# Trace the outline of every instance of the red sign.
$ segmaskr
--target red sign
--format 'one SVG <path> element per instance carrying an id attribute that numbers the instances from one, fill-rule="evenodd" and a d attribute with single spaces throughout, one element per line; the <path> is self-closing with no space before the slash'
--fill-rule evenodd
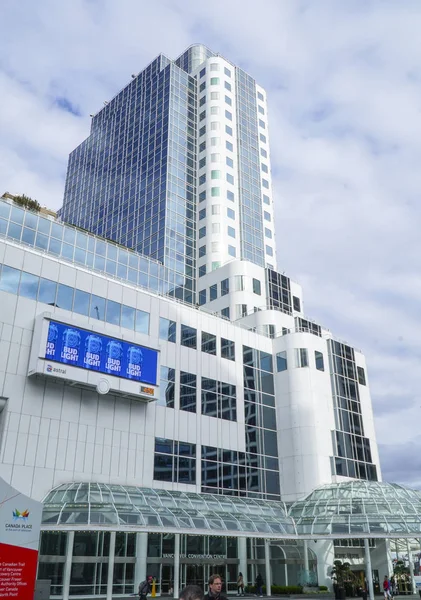
<path id="1" fill-rule="evenodd" d="M 35 550 L 0 543 L 0 599 L 28 600 L 33 598 L 35 583 L 37 566 L 38 552 Z"/>

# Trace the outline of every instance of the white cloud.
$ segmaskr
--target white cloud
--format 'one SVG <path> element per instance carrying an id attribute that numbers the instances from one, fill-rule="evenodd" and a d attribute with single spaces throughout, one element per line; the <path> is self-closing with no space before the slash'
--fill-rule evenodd
<path id="1" fill-rule="evenodd" d="M 374 405 L 377 409 L 376 425 L 382 446 L 384 476 L 396 476 L 392 447 L 399 439 L 401 455 L 407 448 L 419 455 L 421 447 L 416 428 L 421 412 L 419 362 L 421 221 L 420 194 L 421 118 L 421 41 L 418 34 L 421 24 L 421 7 L 418 2 L 313 1 L 275 0 L 199 3 L 192 0 L 162 0 L 154 4 L 135 0 L 111 1 L 83 0 L 35 3 L 25 0 L 17 6 L 10 3 L 2 11 L 2 60 L 0 64 L 1 109 L 0 114 L 0 191 L 24 192 L 54 208 L 60 207 L 68 153 L 89 133 L 89 116 L 129 81 L 131 72 L 138 72 L 160 52 L 175 57 L 191 43 L 201 41 L 249 71 L 268 91 L 271 143 L 277 205 L 277 236 L 280 267 L 303 284 L 307 311 L 339 336 L 364 349 L 367 358 Z M 80 118 L 60 109 L 54 99 L 64 97 L 82 114 Z"/>

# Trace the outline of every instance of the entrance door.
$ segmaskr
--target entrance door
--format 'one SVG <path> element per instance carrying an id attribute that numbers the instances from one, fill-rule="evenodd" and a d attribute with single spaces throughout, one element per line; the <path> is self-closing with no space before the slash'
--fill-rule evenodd
<path id="1" fill-rule="evenodd" d="M 188 585 L 199 585 L 203 590 L 204 586 L 204 579 L 205 575 L 204 570 L 204 566 L 199 564 L 185 564 L 181 566 L 181 589 Z"/>

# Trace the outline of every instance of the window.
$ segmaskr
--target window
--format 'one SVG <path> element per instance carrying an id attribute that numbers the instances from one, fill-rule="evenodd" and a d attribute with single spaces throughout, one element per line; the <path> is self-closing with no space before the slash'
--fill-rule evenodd
<path id="1" fill-rule="evenodd" d="M 225 96 L 225 103 L 226 103 L 230 106 L 232 106 L 232 101 L 230 97 L 226 95 Z"/>
<path id="2" fill-rule="evenodd" d="M 199 202 L 201 202 L 205 200 L 206 198 L 206 192 L 205 190 L 199 193 Z"/>
<path id="3" fill-rule="evenodd" d="M 22 272 L 21 275 L 19 291 L 19 295 L 23 296 L 30 299 L 35 300 L 37 299 L 39 283 L 39 277 L 35 275 L 29 274 L 31 273 Z"/>
<path id="4" fill-rule="evenodd" d="M 227 172 L 226 177 L 227 182 L 231 184 L 232 185 L 234 185 L 234 176 L 228 173 Z"/>
<path id="5" fill-rule="evenodd" d="M 213 71 L 219 71 L 220 69 L 220 67 L 219 63 L 211 63 L 210 66 L 210 70 Z"/>
<path id="6" fill-rule="evenodd" d="M 205 81 L 201 83 L 199 89 L 199 93 L 203 92 L 205 90 L 206 86 L 206 82 Z"/>
<path id="7" fill-rule="evenodd" d="M 271 247 L 267 245 L 266 244 L 265 249 L 267 255 L 272 257 L 273 255 L 273 251 L 272 247 Z"/>
<path id="8" fill-rule="evenodd" d="M 229 91 L 233 90 L 232 89 L 231 84 L 229 82 L 225 81 L 224 84 L 225 88 Z"/>
<path id="9" fill-rule="evenodd" d="M 261 283 L 259 279 L 253 278 L 253 293 L 258 294 L 256 295 L 261 295 Z"/>
<path id="10" fill-rule="evenodd" d="M 159 338 L 163 340 L 171 342 L 176 343 L 176 322 L 165 318 L 160 317 L 159 324 Z"/>
<path id="11" fill-rule="evenodd" d="M 191 484 L 196 484 L 196 445 L 184 442 L 180 442 L 158 438 L 155 441 L 154 468 L 154 480 L 165 481 L 170 481 Z"/>
<path id="12" fill-rule="evenodd" d="M 204 246 L 199 247 L 199 258 L 205 256 L 206 254 L 206 245 L 202 245 Z"/>
<path id="13" fill-rule="evenodd" d="M 210 80 L 210 84 L 213 85 L 219 85 L 220 81 L 221 80 L 217 77 L 212 77 Z"/>
<path id="14" fill-rule="evenodd" d="M 226 67 L 224 67 L 224 74 L 229 77 L 231 77 L 231 71 Z"/>
<path id="15" fill-rule="evenodd" d="M 269 212 L 265 211 L 264 212 L 264 219 L 269 222 L 271 222 L 271 216 Z"/>
<path id="16" fill-rule="evenodd" d="M 247 316 L 247 305 L 245 304 L 237 304 L 236 307 L 236 318 L 238 319 Z"/>
<path id="17" fill-rule="evenodd" d="M 320 371 L 324 371 L 324 360 L 323 353 L 319 352 L 320 351 L 315 351 L 315 359 L 316 369 Z"/>
<path id="18" fill-rule="evenodd" d="M 235 275 L 234 278 L 234 291 L 244 291 L 245 288 L 244 283 L 244 276 L 242 275 Z"/>
<path id="19" fill-rule="evenodd" d="M 365 371 L 363 367 L 361 367 L 357 366 L 358 381 L 360 385 L 362 385 L 366 386 L 366 382 Z"/>
<path id="20" fill-rule="evenodd" d="M 199 220 L 201 220 L 205 218 L 206 218 L 206 208 L 199 210 Z"/>
<path id="21" fill-rule="evenodd" d="M 236 257 L 236 248 L 234 246 L 230 245 L 228 245 L 228 254 L 233 257 Z"/>
<path id="22" fill-rule="evenodd" d="M 229 294 L 229 279 L 227 278 L 221 281 L 221 296 L 223 296 Z"/>
<path id="23" fill-rule="evenodd" d="M 227 208 L 227 214 L 228 218 L 233 219 L 235 219 L 235 211 L 229 208 Z"/>
<path id="24" fill-rule="evenodd" d="M 287 353 L 286 351 L 282 351 L 276 354 L 276 356 L 277 372 L 281 372 L 287 370 Z"/>
<path id="25" fill-rule="evenodd" d="M 212 226 L 212 233 L 215 234 L 219 234 L 220 232 L 220 223 L 213 223 Z"/>
<path id="26" fill-rule="evenodd" d="M 206 183 L 206 174 L 203 174 L 199 176 L 199 185 L 202 185 Z"/>
<path id="27" fill-rule="evenodd" d="M 259 118 L 258 124 L 259 122 L 259 126 L 263 129 L 265 129 L 266 126 L 265 125 L 264 121 L 260 119 Z"/>
<path id="28" fill-rule="evenodd" d="M 220 144 L 220 138 L 218 137 L 212 137 L 211 140 L 211 146 L 219 146 Z"/>
<path id="29" fill-rule="evenodd" d="M 231 384 L 217 381 L 206 377 L 202 377 L 201 403 L 202 413 L 209 416 L 235 421 L 236 419 L 236 386 Z"/>
<path id="30" fill-rule="evenodd" d="M 308 352 L 306 348 L 296 348 L 295 351 L 295 361 L 296 367 L 308 367 Z"/>
<path id="31" fill-rule="evenodd" d="M 1 270 L 0 290 L 8 292 L 17 295 L 18 291 L 21 274 L 20 270 L 4 265 Z"/>
<path id="32" fill-rule="evenodd" d="M 206 157 L 204 157 L 200 159 L 199 164 L 199 169 L 200 169 L 206 166 Z"/>
<path id="33" fill-rule="evenodd" d="M 136 310 L 135 325 L 135 330 L 140 333 L 150 334 L 149 333 L 149 317 L 150 317 L 149 313 L 144 311 L 138 310 Z"/>
<path id="34" fill-rule="evenodd" d="M 263 158 L 267 158 L 268 155 L 266 150 L 263 148 L 261 148 L 260 151 L 260 153 Z"/>
<path id="35" fill-rule="evenodd" d="M 211 179 L 220 179 L 221 177 L 221 171 L 219 170 L 212 170 L 211 173 Z"/>
<path id="36" fill-rule="evenodd" d="M 227 141 L 226 142 L 226 149 L 232 152 L 233 152 L 233 144 L 231 142 Z"/>
<path id="37" fill-rule="evenodd" d="M 213 204 L 211 209 L 212 211 L 212 215 L 219 215 L 220 213 L 220 204 Z"/>
<path id="38" fill-rule="evenodd" d="M 196 412 L 196 397 L 197 381 L 196 375 L 181 371 L 180 374 L 180 409 L 189 412 Z"/>
<path id="39" fill-rule="evenodd" d="M 231 238 L 235 238 L 236 237 L 235 230 L 233 227 L 228 226 L 227 230 L 228 232 L 228 236 L 233 237 Z"/>
<path id="40" fill-rule="evenodd" d="M 164 366 L 161 366 L 160 371 L 160 397 L 157 403 L 158 405 L 165 406 L 170 408 L 174 408 L 175 392 L 175 369 Z"/>
<path id="41" fill-rule="evenodd" d="M 235 342 L 224 338 L 221 338 L 221 357 L 232 361 L 235 361 Z"/>
<path id="42" fill-rule="evenodd" d="M 262 178 L 262 185 L 265 189 L 269 189 L 269 184 L 268 180 Z"/>
<path id="43" fill-rule="evenodd" d="M 217 284 L 214 284 L 210 286 L 209 291 L 209 300 L 212 301 L 217 299 Z"/>
<path id="44" fill-rule="evenodd" d="M 231 127 L 227 125 L 226 124 L 225 129 L 226 133 L 231 136 L 233 135 L 233 131 Z"/>
<path id="45" fill-rule="evenodd" d="M 206 289 L 204 289 L 199 291 L 199 304 L 200 306 L 206 303 L 207 300 L 206 295 L 207 297 Z"/>
<path id="46" fill-rule="evenodd" d="M 199 153 L 205 151 L 206 149 L 206 141 L 204 141 L 200 143 L 199 148 Z"/>
<path id="47" fill-rule="evenodd" d="M 268 168 L 266 164 L 262 163 L 261 166 L 261 168 L 264 173 L 268 173 Z"/>
<path id="48" fill-rule="evenodd" d="M 234 201 L 235 199 L 234 193 L 232 191 L 228 190 L 227 193 L 227 199 L 231 201 Z"/>
<path id="49" fill-rule="evenodd" d="M 230 308 L 228 307 L 221 309 L 221 316 L 229 320 L 230 318 Z"/>
<path id="50" fill-rule="evenodd" d="M 199 229 L 199 239 L 200 239 L 206 236 L 206 227 L 203 227 Z"/>
<path id="51" fill-rule="evenodd" d="M 205 95 L 201 97 L 199 103 L 199 107 L 202 107 L 206 102 L 206 95 Z"/>
<path id="52" fill-rule="evenodd" d="M 199 116 L 199 121 L 201 121 L 205 119 L 206 117 L 206 110 L 205 110 L 201 112 Z"/>
<path id="53" fill-rule="evenodd" d="M 212 153 L 211 156 L 211 162 L 220 162 L 220 159 L 221 155 L 217 153 Z"/>
<path id="54" fill-rule="evenodd" d="M 220 111 L 220 108 L 217 106 L 212 106 L 210 110 L 211 115 L 218 115 Z"/>
<path id="55" fill-rule="evenodd" d="M 298 312 L 301 312 L 301 305 L 300 298 L 295 296 L 293 296 L 293 309 Z"/>
<path id="56" fill-rule="evenodd" d="M 212 91 L 211 94 L 211 100 L 219 100 L 220 98 L 220 92 L 219 92 Z"/>
<path id="57" fill-rule="evenodd" d="M 264 101 L 264 97 L 262 93 L 258 92 L 257 94 L 258 98 L 260 101 Z"/>
<path id="58" fill-rule="evenodd" d="M 212 187 L 211 190 L 211 196 L 214 197 L 219 197 L 220 195 L 220 188 L 218 187 Z"/>
<path id="59" fill-rule="evenodd" d="M 206 265 L 200 265 L 198 271 L 199 277 L 203 277 L 206 273 Z"/>
<path id="60" fill-rule="evenodd" d="M 199 136 L 201 136 L 205 135 L 206 131 L 206 126 L 207 125 L 203 126 L 199 129 Z"/>
<path id="61" fill-rule="evenodd" d="M 196 349 L 197 343 L 197 334 L 196 329 L 182 324 L 181 327 L 181 345 L 191 348 Z"/>
<path id="62" fill-rule="evenodd" d="M 270 229 L 269 228 L 265 228 L 264 230 L 265 234 L 265 238 L 266 237 L 270 239 L 272 239 L 272 233 Z"/>
<path id="63" fill-rule="evenodd" d="M 199 77 L 202 78 L 206 73 L 206 68 L 203 68 L 200 72 Z"/>
<path id="64" fill-rule="evenodd" d="M 211 130 L 214 131 L 220 130 L 220 123 L 217 121 L 212 121 L 211 124 Z"/>
<path id="65" fill-rule="evenodd" d="M 219 261 L 213 261 L 212 264 L 212 271 L 216 270 L 216 269 L 220 268 L 221 264 L 221 262 Z"/>
<path id="66" fill-rule="evenodd" d="M 269 196 L 268 196 L 264 194 L 263 195 L 263 202 L 268 205 L 270 205 L 270 200 Z"/>
<path id="67" fill-rule="evenodd" d="M 263 115 L 265 114 L 265 111 L 263 107 L 259 105 L 258 106 L 258 112 Z"/>
<path id="68" fill-rule="evenodd" d="M 267 139 L 266 141 L 266 136 L 264 134 L 260 134 L 259 137 L 259 138 L 262 143 L 266 143 Z"/>
<path id="69" fill-rule="evenodd" d="M 228 167 L 233 168 L 234 166 L 234 162 L 230 157 L 226 157 L 226 163 Z"/>
<path id="70" fill-rule="evenodd" d="M 202 343 L 201 348 L 203 353 L 204 352 L 212 355 L 216 355 L 216 336 L 212 334 L 202 331 Z"/>

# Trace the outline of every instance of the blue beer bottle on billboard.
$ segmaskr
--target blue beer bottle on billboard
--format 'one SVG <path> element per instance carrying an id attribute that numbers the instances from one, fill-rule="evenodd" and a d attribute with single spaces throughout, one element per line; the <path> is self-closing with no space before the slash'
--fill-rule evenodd
<path id="1" fill-rule="evenodd" d="M 111 340 L 107 343 L 106 352 L 105 371 L 110 374 L 113 374 L 119 377 L 122 373 L 122 360 L 123 352 L 121 343 L 115 340 Z"/>
<path id="2" fill-rule="evenodd" d="M 102 339 L 98 335 L 90 334 L 86 338 L 85 343 L 84 366 L 91 370 L 101 370 Z"/>
<path id="3" fill-rule="evenodd" d="M 44 356 L 54 358 L 56 353 L 57 348 L 58 334 L 58 328 L 56 324 L 50 321 L 49 326 L 46 347 L 46 352 Z"/>
<path id="4" fill-rule="evenodd" d="M 80 346 L 81 340 L 81 336 L 80 332 L 76 329 L 70 328 L 66 328 L 63 333 L 62 339 L 61 362 L 68 364 L 72 364 L 76 365 L 79 361 Z"/>
<path id="5" fill-rule="evenodd" d="M 126 374 L 129 379 L 133 379 L 140 380 L 142 374 L 143 358 L 143 354 L 141 348 L 137 346 L 130 346 L 127 351 L 127 363 Z"/>

